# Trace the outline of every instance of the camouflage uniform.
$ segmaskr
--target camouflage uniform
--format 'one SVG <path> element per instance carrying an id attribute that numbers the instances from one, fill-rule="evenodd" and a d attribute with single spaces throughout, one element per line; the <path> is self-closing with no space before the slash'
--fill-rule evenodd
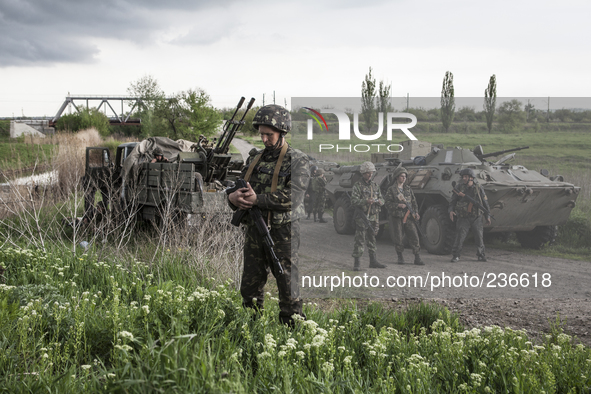
<path id="1" fill-rule="evenodd" d="M 460 257 L 464 241 L 470 229 L 474 230 L 475 241 L 477 248 L 477 255 L 480 259 L 485 257 L 485 249 L 483 241 L 483 219 L 482 212 L 476 207 L 471 205 L 467 199 L 454 193 L 447 212 L 456 212 L 456 236 L 452 251 L 453 257 Z M 474 183 L 471 187 L 462 182 L 455 188 L 460 192 L 466 194 L 482 204 L 490 213 L 487 197 L 481 185 Z"/>
<path id="2" fill-rule="evenodd" d="M 371 223 L 376 233 L 379 231 L 379 214 L 381 207 L 384 203 L 379 186 L 375 182 L 371 181 L 367 182 L 363 179 L 355 184 L 352 191 L 351 202 L 354 208 L 359 208 L 361 212 L 356 209 L 356 213 L 354 214 L 356 227 L 353 257 L 358 258 L 363 255 L 364 247 L 365 243 L 371 255 L 377 252 L 376 239 L 374 233 L 368 228 L 366 229 L 362 218 L 357 217 L 358 214 L 366 215 Z M 378 200 L 378 203 L 371 204 L 371 209 L 366 200 L 371 198 Z"/>
<path id="3" fill-rule="evenodd" d="M 311 192 L 312 194 L 311 188 L 312 178 L 310 178 L 308 184 L 307 189 L 305 195 L 304 202 L 305 212 L 307 216 L 307 219 L 310 219 L 310 216 L 312 212 L 313 207 L 312 206 L 312 201 L 311 196 L 312 198 Z"/>
<path id="4" fill-rule="evenodd" d="M 406 223 L 403 223 L 404 216 L 408 213 L 408 208 L 399 208 L 398 204 L 409 202 L 413 208 L 414 212 L 418 212 L 418 208 L 415 196 L 409 185 L 404 184 L 401 191 L 398 187 L 396 181 L 388 190 L 385 197 L 385 204 L 390 216 L 389 224 L 391 225 L 394 236 L 394 240 L 396 251 L 401 254 L 404 250 L 403 239 L 403 234 L 406 233 L 408 241 L 415 255 L 419 254 L 420 248 L 418 232 L 416 226 L 413 222 L 415 220 L 409 213 Z M 404 200 L 400 198 L 402 196 Z"/>
<path id="5" fill-rule="evenodd" d="M 309 158 L 298 150 L 288 147 L 280 168 L 276 192 L 271 192 L 273 174 L 280 155 L 281 147 L 276 149 L 266 149 L 262 151 L 252 150 L 241 175 L 244 179 L 250 165 L 259 153 L 263 153 L 248 181 L 257 195 L 256 203 L 270 228 L 270 233 L 275 245 L 274 250 L 284 271 L 284 275 L 279 275 L 267 253 L 265 243 L 248 214 L 242 223 L 246 225 L 244 252 L 244 269 L 240 289 L 243 300 L 243 306 L 263 308 L 264 294 L 263 290 L 267 281 L 268 273 L 272 272 L 276 279 L 279 294 L 280 320 L 284 323 L 293 324 L 292 315 L 297 314 L 304 316 L 299 291 L 299 275 L 297 265 L 298 258 L 300 218 L 304 216 L 303 198 L 309 178 Z M 290 129 L 290 122 L 289 112 L 276 104 L 260 108 L 252 124 L 268 124 L 284 134 Z M 237 208 L 230 203 L 232 209 Z M 269 109 L 275 112 L 269 114 Z"/>
<path id="6" fill-rule="evenodd" d="M 310 195 L 312 208 L 312 212 L 314 216 L 318 215 L 319 219 L 323 220 L 322 219 L 325 207 L 326 195 L 325 191 L 326 181 L 324 177 L 317 175 L 310 180 Z"/>

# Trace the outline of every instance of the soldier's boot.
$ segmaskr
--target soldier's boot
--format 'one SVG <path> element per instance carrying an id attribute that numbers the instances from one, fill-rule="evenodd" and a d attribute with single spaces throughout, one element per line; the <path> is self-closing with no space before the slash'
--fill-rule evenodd
<path id="1" fill-rule="evenodd" d="M 487 259 L 484 254 L 480 254 L 482 255 L 478 255 L 478 261 L 487 262 Z"/>
<path id="2" fill-rule="evenodd" d="M 314 222 L 317 222 L 317 214 L 315 213 L 313 213 Z"/>
<path id="3" fill-rule="evenodd" d="M 382 264 L 380 264 L 377 260 L 376 254 L 373 252 L 369 252 L 370 260 L 369 268 L 386 268 L 386 266 Z"/>
<path id="4" fill-rule="evenodd" d="M 359 257 L 354 257 L 354 266 L 353 270 L 356 271 L 360 271 L 360 261 Z"/>
<path id="5" fill-rule="evenodd" d="M 310 217 L 311 213 L 307 213 L 307 215 L 306 219 L 309 220 L 310 220 Z"/>
<path id="6" fill-rule="evenodd" d="M 319 213 L 318 216 L 319 214 L 319 222 L 322 223 L 326 223 L 328 222 L 324 219 L 323 218 L 323 213 Z"/>
<path id="7" fill-rule="evenodd" d="M 451 260 L 452 263 L 455 263 L 459 261 L 460 259 L 460 257 L 456 255 L 454 255 Z"/>
<path id="8" fill-rule="evenodd" d="M 404 258 L 402 252 L 397 252 L 397 258 L 398 256 L 397 264 L 405 264 Z"/>
<path id="9" fill-rule="evenodd" d="M 417 254 L 419 253 L 415 254 L 414 264 L 417 265 L 425 265 L 425 264 L 421 259 L 419 254 Z"/>

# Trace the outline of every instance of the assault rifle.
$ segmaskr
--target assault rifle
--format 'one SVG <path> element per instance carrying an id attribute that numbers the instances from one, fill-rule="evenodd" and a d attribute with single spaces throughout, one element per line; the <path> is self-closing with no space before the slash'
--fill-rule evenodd
<path id="1" fill-rule="evenodd" d="M 363 211 L 360 206 L 356 206 L 355 211 L 355 215 L 362 219 L 364 226 L 364 230 L 365 230 L 369 228 L 374 235 L 375 237 L 377 234 L 374 228 L 369 220 L 367 216 Z M 371 204 L 370 207 L 371 209 Z"/>
<path id="2" fill-rule="evenodd" d="M 267 250 L 279 275 L 283 275 L 284 271 L 278 258 L 273 249 L 274 245 L 271 235 L 260 210 L 256 205 L 247 210 L 237 210 L 233 215 L 231 222 L 232 225 L 239 226 L 244 216 L 248 213 L 256 226 L 259 233 L 263 238 Z M 242 179 L 238 179 L 233 187 L 225 189 L 227 195 L 228 195 L 242 188 L 248 188 L 247 183 Z"/>
<path id="3" fill-rule="evenodd" d="M 476 200 L 470 196 L 466 194 L 455 189 L 455 187 L 452 189 L 453 193 L 454 193 L 460 197 L 465 197 L 470 203 L 474 205 L 492 219 L 495 220 L 494 216 L 491 214 L 492 213 Z M 478 185 L 475 187 L 479 187 Z"/>
<path id="4" fill-rule="evenodd" d="M 402 200 L 401 204 L 405 204 L 407 211 L 407 212 L 403 219 L 403 224 L 404 222 L 405 224 L 409 214 L 414 218 L 413 222 L 415 225 L 419 233 L 423 238 L 424 239 L 426 239 L 426 235 L 423 232 L 417 220 L 416 219 L 417 213 L 412 207 L 412 203 L 408 203 L 404 197 L 400 192 L 398 199 Z"/>

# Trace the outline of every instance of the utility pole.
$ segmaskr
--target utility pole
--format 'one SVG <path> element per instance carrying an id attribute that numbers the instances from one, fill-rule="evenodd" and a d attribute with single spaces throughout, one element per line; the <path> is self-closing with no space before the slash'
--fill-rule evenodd
<path id="1" fill-rule="evenodd" d="M 264 107 L 265 105 L 265 95 L 263 92 L 263 101 L 262 99 L 263 103 L 262 103 Z"/>
<path id="2" fill-rule="evenodd" d="M 407 105 L 406 110 L 408 113 L 409 107 L 409 93 L 407 93 Z"/>
<path id="3" fill-rule="evenodd" d="M 273 91 L 273 104 L 275 104 L 275 91 Z"/>
<path id="4" fill-rule="evenodd" d="M 550 104 L 550 97 L 548 97 L 547 115 L 547 123 L 549 123 L 550 122 L 549 118 Z"/>
<path id="5" fill-rule="evenodd" d="M 287 110 L 287 102 L 285 97 L 284 100 L 284 106 Z"/>

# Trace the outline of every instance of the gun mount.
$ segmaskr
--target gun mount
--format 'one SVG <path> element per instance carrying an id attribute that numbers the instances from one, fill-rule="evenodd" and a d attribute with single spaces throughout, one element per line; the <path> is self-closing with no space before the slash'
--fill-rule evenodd
<path id="1" fill-rule="evenodd" d="M 142 220 L 160 220 L 164 215 L 182 218 L 190 214 L 202 213 L 231 212 L 226 202 L 224 191 L 226 187 L 232 186 L 239 175 L 244 163 L 241 154 L 229 154 L 229 147 L 233 139 L 244 124 L 244 120 L 255 99 L 250 100 L 240 120 L 234 120 L 246 98 L 242 97 L 239 102 L 233 115 L 224 125 L 222 135 L 219 140 L 211 142 L 202 135 L 197 143 L 183 140 L 174 141 L 163 137 L 152 137 L 143 141 L 123 144 L 117 148 L 116 159 L 112 163 L 108 147 L 87 147 L 86 152 L 86 173 L 83 179 L 85 194 L 85 219 L 94 220 L 103 216 L 96 214 L 102 212 L 120 213 L 128 216 L 133 215 Z M 162 150 L 166 159 L 161 162 L 153 162 L 154 157 L 153 153 L 156 148 Z M 97 190 L 101 192 L 102 201 L 96 203 L 95 196 Z"/>
<path id="2" fill-rule="evenodd" d="M 483 153 L 482 145 L 478 145 L 478 146 L 474 148 L 473 153 L 481 160 L 482 160 L 489 157 L 495 157 L 506 153 L 518 151 L 526 149 L 529 149 L 529 146 L 521 147 L 510 149 L 498 151 L 486 154 Z"/>

